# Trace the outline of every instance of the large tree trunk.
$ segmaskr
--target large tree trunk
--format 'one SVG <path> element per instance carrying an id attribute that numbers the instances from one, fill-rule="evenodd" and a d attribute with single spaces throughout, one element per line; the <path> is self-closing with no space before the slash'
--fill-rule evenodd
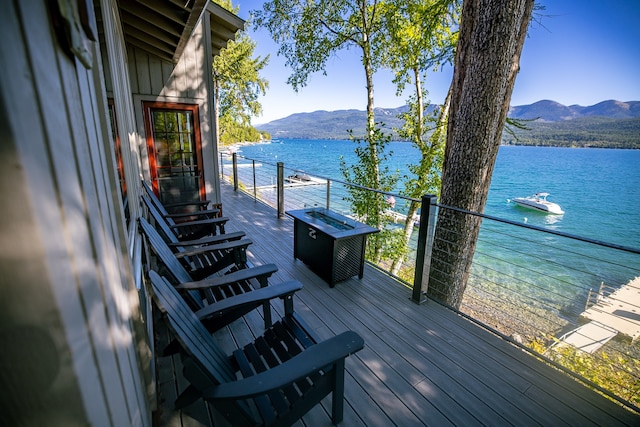
<path id="1" fill-rule="evenodd" d="M 516 75 L 519 69 L 519 60 L 531 16 L 534 0 L 464 0 L 452 87 L 452 95 L 442 179 L 441 204 L 483 213 Z M 428 295 L 456 308 L 460 306 L 469 274 L 480 226 L 479 218 L 442 208 L 439 212 L 428 291 Z"/>

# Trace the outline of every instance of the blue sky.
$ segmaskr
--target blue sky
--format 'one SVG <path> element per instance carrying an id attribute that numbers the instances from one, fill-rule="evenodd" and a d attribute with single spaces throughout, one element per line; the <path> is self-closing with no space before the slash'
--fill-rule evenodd
<path id="1" fill-rule="evenodd" d="M 530 28 L 521 59 L 521 70 L 516 80 L 511 105 L 526 105 L 545 98 L 567 105 L 577 104 L 585 106 L 611 99 L 622 101 L 640 100 L 640 0 L 537 0 L 547 9 L 538 12 Z M 291 72 L 284 66 L 285 59 L 276 55 L 277 47 L 266 30 L 250 28 L 248 33 L 257 43 L 255 54 L 263 57 L 270 54 L 269 65 L 262 71 L 262 77 L 268 80 L 270 87 L 266 96 L 260 98 L 263 108 L 263 115 L 252 120 L 254 124 L 264 123 L 296 113 L 320 110 L 366 109 L 365 80 L 357 49 L 340 51 L 327 65 L 327 76 L 318 73 L 311 76 L 307 85 L 297 93 L 285 83 Z M 397 107 L 405 104 L 405 98 L 396 96 L 389 71 L 379 71 L 374 78 L 375 107 Z M 426 84 L 431 102 L 442 104 L 451 80 L 452 68 L 448 67 L 441 72 L 428 74 Z M 237 0 L 233 3 L 240 6 L 239 17 L 247 19 L 251 10 L 262 8 L 263 0 Z"/>

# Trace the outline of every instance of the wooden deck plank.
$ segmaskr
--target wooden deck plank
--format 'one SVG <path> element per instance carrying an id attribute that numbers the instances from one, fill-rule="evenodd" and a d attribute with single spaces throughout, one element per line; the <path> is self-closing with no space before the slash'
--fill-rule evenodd
<path id="1" fill-rule="evenodd" d="M 279 269 L 270 279 L 272 283 L 294 279 L 301 281 L 305 287 L 294 296 L 294 307 L 321 340 L 350 328 L 365 338 L 365 349 L 346 360 L 344 425 L 572 425 L 639 425 L 640 417 L 610 401 L 462 316 L 434 302 L 418 305 L 409 300 L 411 291 L 379 270 L 366 265 L 364 279 L 351 278 L 331 288 L 301 262 L 293 259 L 293 221 L 288 217 L 277 219 L 275 210 L 240 193 L 234 193 L 230 186 L 223 184 L 223 206 L 225 214 L 233 219 L 227 225 L 227 231 L 243 230 L 254 242 L 247 254 L 253 264 L 275 263 Z M 262 313 L 256 310 L 219 333 L 225 346 L 232 348 L 250 340 L 263 330 Z M 330 425 L 331 400 L 327 398 L 296 425 Z M 275 319 L 284 312 L 280 300 L 271 303 Z"/>
<path id="2" fill-rule="evenodd" d="M 452 394 L 465 393 L 465 387 L 460 385 L 456 391 L 454 384 L 449 384 L 450 378 L 449 374 L 440 370 L 435 361 L 431 361 L 426 353 L 417 351 L 401 339 L 403 331 L 399 328 L 389 328 L 393 323 L 382 313 L 371 313 L 362 307 L 371 307 L 373 305 L 346 292 L 330 292 L 338 297 L 327 301 L 317 300 L 313 305 L 318 310 L 337 310 L 343 313 L 340 319 L 343 325 L 359 333 L 365 340 L 366 346 L 375 353 L 368 364 L 374 375 L 380 378 L 386 378 L 387 385 L 392 389 L 400 402 L 407 406 L 422 419 L 431 419 L 440 415 L 437 407 L 414 387 L 416 384 L 429 382 L 432 389 L 443 390 L 438 384 L 446 384 Z M 472 418 L 467 411 L 476 404 L 485 407 L 479 399 L 472 397 L 463 406 L 455 402 L 449 402 L 443 415 L 459 424 Z M 343 301 L 360 302 L 345 306 Z M 349 283 L 350 286 L 360 287 L 361 283 Z M 349 289 L 345 281 L 344 291 Z M 396 352 L 399 348 L 403 349 L 402 353 Z M 445 423 L 444 419 L 437 424 Z M 428 372 L 428 378 L 424 375 Z"/>
<path id="3" fill-rule="evenodd" d="M 511 366 L 503 365 L 505 369 L 509 369 L 510 375 L 506 377 L 496 375 L 492 359 L 495 353 L 494 348 L 477 339 L 474 335 L 464 334 L 465 328 L 478 329 L 476 325 L 459 316 L 452 317 L 452 313 L 437 304 L 428 304 L 428 311 L 417 317 L 418 321 L 414 320 L 403 325 L 407 331 L 402 337 L 403 341 L 397 345 L 403 349 L 416 347 L 420 348 L 420 352 L 427 353 L 438 360 L 439 367 L 450 373 L 461 371 L 470 379 L 475 378 L 478 383 L 484 384 L 491 390 L 479 389 L 473 393 L 481 396 L 492 408 L 511 409 L 508 413 L 510 418 L 527 419 L 527 415 L 522 413 L 518 406 L 508 403 L 517 395 L 525 392 L 532 386 L 532 382 L 517 375 L 532 358 L 521 351 L 522 358 Z M 552 415 L 544 405 L 531 402 L 531 409 L 535 411 L 537 418 L 543 420 L 545 424 L 557 422 L 558 418 Z M 412 306 L 401 300 L 402 305 L 409 308 L 397 307 L 397 312 L 410 310 Z M 443 341 L 433 330 L 447 331 L 442 336 L 447 337 Z M 467 343 L 466 348 L 460 348 L 450 343 Z M 391 303 L 394 299 L 384 296 L 386 302 Z M 441 312 L 440 318 L 435 316 L 435 312 Z M 414 345 L 414 343 L 423 340 L 424 342 Z M 494 341 L 493 335 L 488 336 Z"/>
<path id="4" fill-rule="evenodd" d="M 407 363 L 398 364 L 405 359 L 394 357 L 394 350 L 386 343 L 378 337 L 379 331 L 385 328 L 378 324 L 377 329 L 371 330 L 368 325 L 376 323 L 371 318 L 371 322 L 361 321 L 352 313 L 338 317 L 333 312 L 346 297 L 337 293 L 302 264 L 299 260 L 293 270 L 301 269 L 297 276 L 304 275 L 303 280 L 307 283 L 315 282 L 315 285 L 308 285 L 304 297 L 296 296 L 295 305 L 296 309 L 323 340 L 351 328 L 365 338 L 367 350 L 375 347 L 375 353 L 368 358 L 375 361 L 376 367 L 372 368 L 370 364 L 364 363 L 365 367 L 358 367 L 370 371 L 369 378 L 382 377 L 392 379 L 375 383 L 368 383 L 361 387 L 365 389 L 377 388 L 378 393 L 384 393 L 389 407 L 398 413 L 395 418 L 403 420 L 407 423 L 419 423 L 416 414 L 426 419 L 437 419 L 437 409 L 431 408 L 431 412 L 426 411 L 432 404 L 409 386 L 404 378 L 415 376 L 412 380 L 415 384 L 425 379 L 424 375 L 414 367 Z M 363 351 L 353 357 L 364 361 Z M 322 321 L 314 314 L 323 312 Z M 399 375 L 395 373 L 400 369 L 407 371 Z M 359 281 L 351 279 L 354 285 L 359 286 Z M 438 424 L 442 425 L 447 419 L 440 419 Z M 393 375 L 385 375 L 389 370 L 393 371 Z M 407 402 L 413 403 L 411 408 L 407 407 Z M 384 384 L 384 389 L 378 388 Z M 375 420 L 381 418 L 376 415 Z M 402 412 L 403 416 L 398 415 Z"/>
<path id="5" fill-rule="evenodd" d="M 440 373 L 439 379 L 447 388 L 452 389 L 449 374 L 440 370 L 437 365 L 429 364 L 429 359 L 424 359 L 421 366 L 419 362 L 424 356 L 426 352 L 419 352 L 411 347 L 408 343 L 397 338 L 406 331 L 406 327 L 392 318 L 391 313 L 380 313 L 376 303 L 382 300 L 389 302 L 390 298 L 366 298 L 371 295 L 366 291 L 356 297 L 347 290 L 365 289 L 359 281 L 353 279 L 342 283 L 343 284 L 326 293 L 333 296 L 328 304 L 321 295 L 316 301 L 306 304 L 314 307 L 315 312 L 321 311 L 330 313 L 340 307 L 344 301 L 354 302 L 356 298 L 360 300 L 358 304 L 347 307 L 343 306 L 341 310 L 344 314 L 342 320 L 350 327 L 364 337 L 368 347 L 377 346 L 376 351 L 381 359 L 392 359 L 397 373 L 408 381 L 405 387 L 422 382 L 421 387 L 425 387 L 425 375 L 421 372 L 429 372 L 430 381 L 434 381 L 435 373 Z M 491 407 L 510 408 L 510 403 L 503 399 L 488 406 L 485 401 L 489 400 L 484 396 L 485 402 L 478 401 L 476 412 L 481 414 L 485 417 L 492 412 Z M 469 415 L 463 420 L 459 419 L 460 415 L 466 413 L 465 409 L 453 401 L 444 405 L 453 419 L 457 418 L 457 422 L 469 421 Z M 494 390 L 485 388 L 475 391 L 465 403 L 465 408 L 472 408 L 477 396 L 481 396 L 487 393 L 491 394 Z M 467 386 L 460 385 L 458 390 L 448 390 L 455 395 L 470 391 Z M 404 354 L 400 355 L 394 354 L 392 348 L 402 348 L 410 351 L 411 355 Z M 509 413 L 513 417 L 526 415 L 520 412 L 517 407 L 511 407 Z M 441 351 L 438 356 L 441 360 L 445 354 L 459 354 L 449 348 Z M 399 302 L 408 307 L 413 307 L 406 296 Z M 342 327 L 331 327 L 331 334 L 343 331 Z M 353 327 L 357 322 L 362 322 L 366 330 Z M 415 343 L 421 340 L 421 336 L 413 336 L 410 340 Z M 494 378 L 493 372 L 486 372 L 487 378 Z M 368 307 L 372 312 L 362 311 L 361 307 Z M 468 361 L 464 361 L 454 369 L 459 369 Z M 399 370 L 400 361 L 407 361 Z M 320 286 L 326 291 L 327 286 L 321 283 Z M 408 356 L 414 357 L 409 364 Z M 421 403 L 430 406 L 429 401 Z M 481 382 L 473 383 L 481 386 Z M 473 366 L 468 371 L 473 372 Z M 508 389 L 509 384 L 503 384 Z M 544 412 L 544 408 L 537 408 Z M 427 348 L 423 343 L 422 348 Z M 489 423 L 489 418 L 484 420 Z M 388 328 L 393 325 L 397 327 Z M 419 365 L 421 369 L 415 368 Z"/>

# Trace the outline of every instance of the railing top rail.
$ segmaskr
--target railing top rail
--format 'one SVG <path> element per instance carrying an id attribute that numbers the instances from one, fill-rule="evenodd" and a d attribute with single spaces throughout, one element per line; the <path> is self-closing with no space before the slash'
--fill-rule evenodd
<path id="1" fill-rule="evenodd" d="M 439 208 L 443 208 L 466 214 L 467 214 L 519 227 L 538 231 L 584 242 L 597 245 L 632 253 L 636 254 L 640 254 L 640 249 L 606 242 L 556 230 L 552 230 L 542 227 L 523 223 L 490 215 L 475 212 L 455 207 L 442 204 L 436 204 Z"/>

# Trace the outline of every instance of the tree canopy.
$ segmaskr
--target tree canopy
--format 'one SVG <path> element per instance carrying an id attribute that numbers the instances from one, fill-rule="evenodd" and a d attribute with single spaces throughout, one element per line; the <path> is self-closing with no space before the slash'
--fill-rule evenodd
<path id="1" fill-rule="evenodd" d="M 425 194 L 438 194 L 441 182 L 440 177 L 444 153 L 445 129 L 448 110 L 448 99 L 432 114 L 425 113 L 429 104 L 425 82 L 427 71 L 452 62 L 457 36 L 456 31 L 459 13 L 458 0 L 421 0 L 417 1 L 391 0 L 384 4 L 382 21 L 385 29 L 385 36 L 377 47 L 382 63 L 393 71 L 398 94 L 402 93 L 408 85 L 413 89 L 407 102 L 408 110 L 401 115 L 404 124 L 398 131 L 400 137 L 409 141 L 421 152 L 419 163 L 407 165 L 411 173 L 404 177 L 404 189 L 401 193 L 410 198 L 418 199 Z M 414 217 L 419 207 L 419 203 L 412 200 L 409 204 L 404 226 L 403 238 L 397 246 L 402 248 L 394 258 L 391 268 L 393 274 L 400 274 L 400 268 L 414 228 Z"/>
<path id="2" fill-rule="evenodd" d="M 381 3 L 377 0 L 319 0 L 314 2 L 299 0 L 272 0 L 264 3 L 263 10 L 254 12 L 257 25 L 267 28 L 273 39 L 279 46 L 278 53 L 286 58 L 286 64 L 292 71 L 287 82 L 297 91 L 305 85 L 310 74 L 318 72 L 326 73 L 325 68 L 328 59 L 343 49 L 355 48 L 360 49 L 366 89 L 367 123 L 365 136 L 355 135 L 354 139 L 359 146 L 356 150 L 360 164 L 342 168 L 347 180 L 361 186 L 382 190 L 393 178 L 381 170 L 380 163 L 383 149 L 388 138 L 380 129 L 376 129 L 374 113 L 374 89 L 373 76 L 380 63 L 380 58 L 374 54 L 382 36 Z M 385 204 L 382 194 L 376 193 L 374 197 L 368 200 L 365 211 L 359 212 L 361 219 L 375 228 L 384 229 L 382 213 Z M 371 242 L 377 258 L 381 252 L 380 239 L 377 235 L 372 237 Z M 354 201 L 360 196 L 354 186 L 352 197 Z M 353 207 L 360 211 L 363 205 L 357 202 Z"/>

